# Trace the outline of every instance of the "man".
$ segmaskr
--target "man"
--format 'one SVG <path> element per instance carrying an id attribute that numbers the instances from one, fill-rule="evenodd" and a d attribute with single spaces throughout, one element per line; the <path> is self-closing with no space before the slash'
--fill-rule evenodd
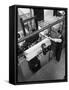
<path id="1" fill-rule="evenodd" d="M 55 44 L 55 53 L 54 51 L 56 58 L 56 59 L 59 63 L 61 54 L 62 49 L 63 37 L 61 34 L 60 30 L 58 31 L 59 35 L 58 38 L 53 38 L 49 37 L 50 40 L 54 42 L 55 42 L 56 46 Z"/>

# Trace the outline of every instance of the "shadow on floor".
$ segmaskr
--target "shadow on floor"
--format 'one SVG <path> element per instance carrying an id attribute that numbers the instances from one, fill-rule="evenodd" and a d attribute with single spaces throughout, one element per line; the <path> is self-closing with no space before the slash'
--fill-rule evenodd
<path id="1" fill-rule="evenodd" d="M 28 63 L 29 62 L 25 61 L 19 66 L 19 73 L 18 77 L 19 75 L 18 80 L 19 82 L 28 81 L 36 81 L 49 80 L 63 79 L 65 75 L 65 49 L 63 49 L 61 55 L 61 56 L 60 60 L 61 58 L 60 62 L 58 62 L 54 59 L 56 58 L 51 58 L 53 59 L 49 62 L 48 63 L 49 57 L 48 55 L 49 53 L 45 56 L 40 59 L 41 64 L 42 68 L 35 73 L 32 73 L 28 65 Z"/>

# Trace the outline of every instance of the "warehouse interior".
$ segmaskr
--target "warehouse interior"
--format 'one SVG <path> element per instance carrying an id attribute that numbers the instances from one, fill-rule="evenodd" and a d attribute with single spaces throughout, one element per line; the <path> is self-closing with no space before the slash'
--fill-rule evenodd
<path id="1" fill-rule="evenodd" d="M 38 8 L 18 8 L 18 39 L 18 70 L 18 82 L 22 82 L 35 81 L 58 80 L 63 80 L 65 77 L 65 16 L 65 11 L 63 10 L 58 10 Z M 58 58 L 59 56 L 59 61 L 55 60 L 57 59 L 56 56 L 57 53 L 55 52 L 58 52 L 56 48 L 56 41 L 52 41 L 55 37 L 55 39 L 59 39 L 61 38 L 57 38 L 61 35 L 63 36 L 62 43 L 60 44 L 61 50 L 59 52 L 60 55 L 57 55 Z M 62 47 L 61 46 L 62 44 Z"/>

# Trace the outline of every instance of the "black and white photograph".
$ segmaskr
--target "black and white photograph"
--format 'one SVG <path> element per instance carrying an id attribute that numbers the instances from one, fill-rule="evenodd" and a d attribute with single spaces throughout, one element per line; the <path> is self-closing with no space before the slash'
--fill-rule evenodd
<path id="1" fill-rule="evenodd" d="M 13 50 L 11 50 L 11 54 L 12 52 L 14 59 L 10 54 L 10 60 L 12 57 L 13 61 L 10 61 L 10 68 L 11 68 L 9 72 L 10 72 L 10 82 L 14 81 L 16 83 L 14 84 L 27 83 L 32 83 L 49 82 L 56 82 L 67 81 L 67 8 L 48 7 L 30 6 L 18 6 L 16 5 L 12 7 L 16 7 L 14 9 L 10 9 L 12 12 L 10 12 L 10 16 L 14 18 L 13 21 L 14 23 L 10 25 L 13 30 L 12 35 L 13 33 L 13 38 L 12 42 L 10 39 L 10 45 L 12 45 L 11 43 L 13 42 Z M 14 77 L 13 81 L 11 78 L 11 77 L 13 78 Z M 13 20 L 11 19 L 10 19 L 11 21 Z M 11 32 L 10 35 L 11 37 Z M 13 25 L 13 29 L 12 27 Z M 13 13 L 13 16 L 12 14 Z"/>
<path id="2" fill-rule="evenodd" d="M 38 81 L 59 80 L 64 80 L 65 78 L 65 46 L 65 35 L 66 29 L 65 31 L 66 20 L 65 22 L 66 15 L 66 11 L 62 9 L 53 9 L 35 8 L 18 8 L 18 27 L 17 36 L 18 44 L 17 42 L 18 50 L 17 48 L 18 56 L 18 82 Z"/>

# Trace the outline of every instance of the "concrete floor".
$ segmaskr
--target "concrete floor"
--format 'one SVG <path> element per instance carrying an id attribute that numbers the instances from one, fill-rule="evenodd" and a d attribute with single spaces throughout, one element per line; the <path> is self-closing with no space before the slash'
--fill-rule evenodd
<path id="1" fill-rule="evenodd" d="M 54 57 L 48 62 L 49 58 L 49 53 L 50 55 L 49 51 L 46 56 L 43 56 L 43 55 L 40 57 L 38 57 L 42 59 L 40 59 L 41 67 L 36 73 L 32 73 L 28 65 L 28 62 L 26 60 L 22 61 L 24 62 L 19 65 L 21 66 L 18 66 L 18 80 L 19 82 L 30 81 L 36 81 L 49 80 L 63 79 L 65 74 L 65 49 L 63 49 L 61 55 L 61 56 L 60 60 L 61 58 L 60 62 L 57 62 Z"/>

